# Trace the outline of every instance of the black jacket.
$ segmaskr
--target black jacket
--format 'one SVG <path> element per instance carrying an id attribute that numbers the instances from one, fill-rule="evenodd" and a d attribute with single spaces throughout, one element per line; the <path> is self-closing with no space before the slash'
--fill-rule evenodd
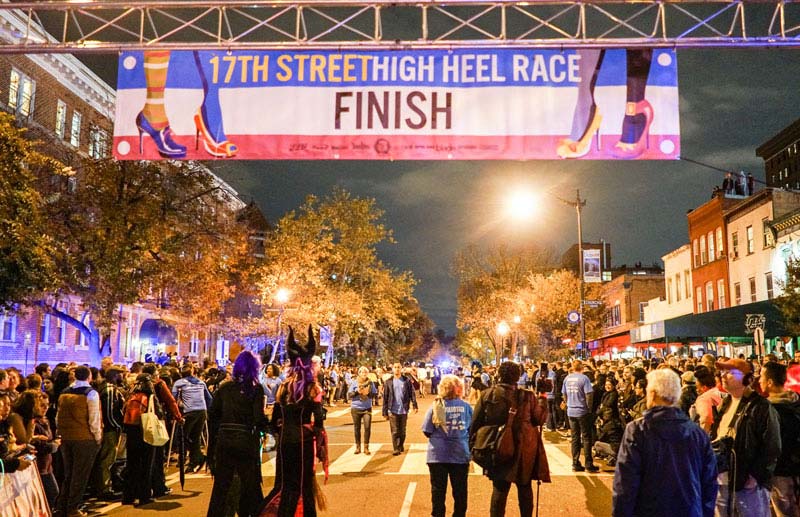
<path id="1" fill-rule="evenodd" d="M 625 430 L 618 457 L 613 486 L 613 516 L 673 517 L 710 517 L 714 515 L 717 487 L 716 461 L 707 434 L 677 407 L 657 406 L 645 412 L 643 417 L 628 424 Z"/>
<path id="2" fill-rule="evenodd" d="M 418 409 L 418 405 L 416 400 L 415 391 L 409 379 L 404 374 L 400 378 L 404 384 L 404 388 L 401 402 L 407 414 L 411 405 L 414 409 Z M 385 381 L 383 388 L 384 390 L 384 397 L 382 413 L 384 417 L 388 417 L 390 411 L 398 395 L 394 391 L 394 376 Z"/>
<path id="3" fill-rule="evenodd" d="M 781 451 L 780 425 L 777 413 L 768 400 L 752 390 L 747 388 L 737 408 L 742 414 L 738 423 L 734 444 L 734 451 L 736 455 L 736 468 L 733 488 L 738 491 L 743 488 L 750 475 L 764 488 L 771 488 L 771 482 Z M 712 441 L 716 439 L 721 419 L 731 404 L 733 398 L 728 395 L 724 397 L 718 412 L 714 417 L 714 423 L 711 430 Z"/>
<path id="4" fill-rule="evenodd" d="M 768 399 L 778 414 L 780 423 L 782 452 L 774 472 L 775 476 L 792 477 L 800 475 L 800 438 L 800 403 L 800 399 L 795 392 L 787 391 L 780 395 L 772 396 Z"/>

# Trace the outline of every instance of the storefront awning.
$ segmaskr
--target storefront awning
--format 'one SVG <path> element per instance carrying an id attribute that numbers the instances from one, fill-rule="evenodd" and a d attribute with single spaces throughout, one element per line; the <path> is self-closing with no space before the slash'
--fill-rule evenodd
<path id="1" fill-rule="evenodd" d="M 676 341 L 702 340 L 719 337 L 746 338 L 751 337 L 755 328 L 762 327 L 767 338 L 787 335 L 780 311 L 771 300 L 767 300 L 699 314 L 690 314 L 667 320 L 637 327 L 631 330 L 631 342 L 642 343 L 665 340 Z"/>

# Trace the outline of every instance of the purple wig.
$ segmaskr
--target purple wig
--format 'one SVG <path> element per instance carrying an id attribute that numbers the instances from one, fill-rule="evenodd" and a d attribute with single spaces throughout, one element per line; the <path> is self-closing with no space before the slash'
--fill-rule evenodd
<path id="1" fill-rule="evenodd" d="M 249 351 L 242 351 L 237 357 L 235 361 L 232 374 L 234 381 L 239 384 L 246 394 L 252 395 L 255 386 L 259 385 L 259 376 L 261 365 L 260 359 L 256 355 Z"/>

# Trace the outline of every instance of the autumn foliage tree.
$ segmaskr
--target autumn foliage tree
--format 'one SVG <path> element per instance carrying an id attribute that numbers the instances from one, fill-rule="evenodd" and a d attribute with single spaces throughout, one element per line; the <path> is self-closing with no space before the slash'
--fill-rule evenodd
<path id="1" fill-rule="evenodd" d="M 322 199 L 309 195 L 302 206 L 288 213 L 277 222 L 273 231 L 268 237 L 265 252 L 266 257 L 257 274 L 261 303 L 265 307 L 274 309 L 280 305 L 275 299 L 279 288 L 287 289 L 292 293 L 283 316 L 283 322 L 303 327 L 309 323 L 332 326 L 337 343 L 346 343 L 357 358 L 363 353 L 379 355 L 416 339 L 408 337 L 422 315 L 413 293 L 415 281 L 410 272 L 395 272 L 378 258 L 377 245 L 393 243 L 392 232 L 380 221 L 384 213 L 377 207 L 374 199 L 354 197 L 345 190 L 337 189 Z"/>

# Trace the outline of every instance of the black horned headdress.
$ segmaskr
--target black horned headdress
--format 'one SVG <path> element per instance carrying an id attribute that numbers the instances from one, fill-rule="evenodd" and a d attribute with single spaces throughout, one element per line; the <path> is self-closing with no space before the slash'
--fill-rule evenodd
<path id="1" fill-rule="evenodd" d="M 300 346 L 296 341 L 292 327 L 290 325 L 286 346 L 295 380 L 292 384 L 293 399 L 299 401 L 304 398 L 306 391 L 306 387 L 313 385 L 315 381 L 312 365 L 312 359 L 316 351 L 316 343 L 312 326 L 309 324 L 308 333 L 308 341 L 305 347 Z"/>
<path id="2" fill-rule="evenodd" d="M 290 361 L 294 367 L 299 359 L 305 366 L 311 365 L 311 360 L 316 352 L 316 343 L 312 326 L 310 324 L 308 330 L 308 340 L 306 346 L 304 347 L 298 344 L 295 339 L 293 328 L 290 325 L 286 346 Z"/>

